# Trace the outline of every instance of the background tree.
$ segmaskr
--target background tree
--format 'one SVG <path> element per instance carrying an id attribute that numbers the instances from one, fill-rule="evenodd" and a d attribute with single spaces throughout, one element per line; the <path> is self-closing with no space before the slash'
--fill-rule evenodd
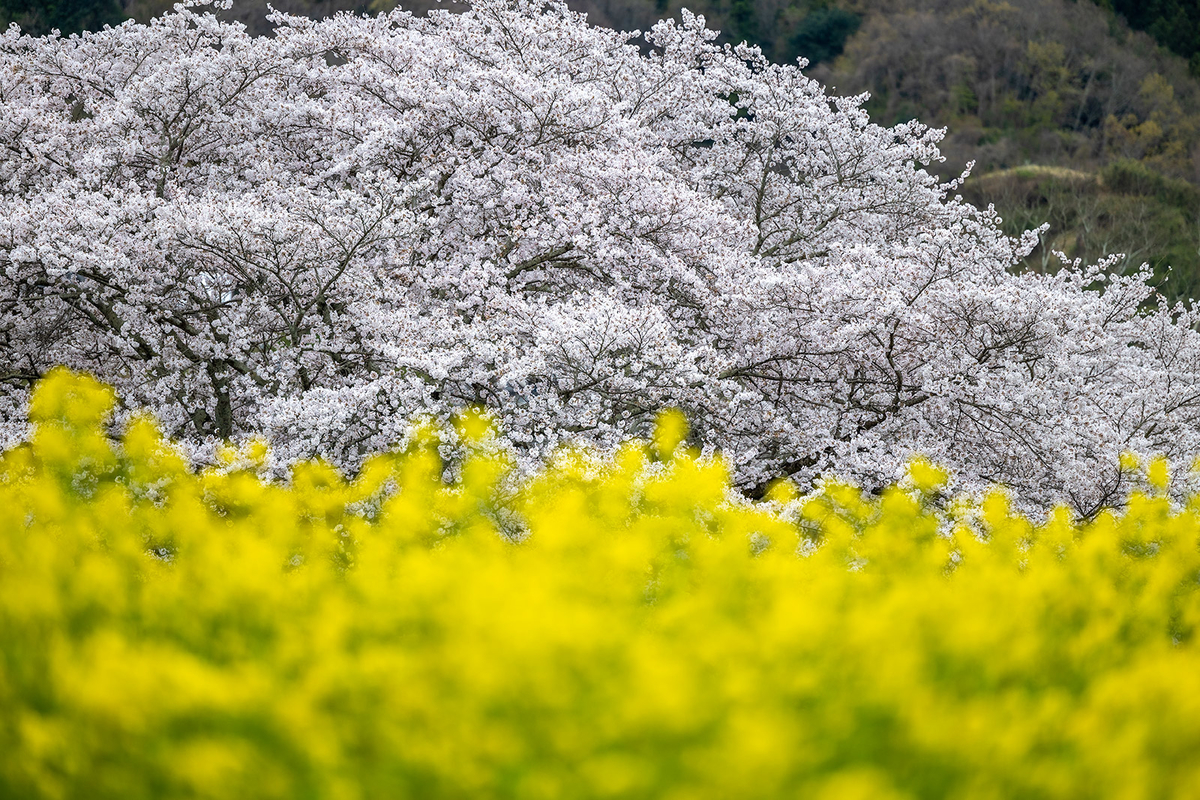
<path id="1" fill-rule="evenodd" d="M 106 25 L 116 25 L 126 18 L 119 0 L 0 0 L 0 30 L 7 28 L 10 23 L 18 24 L 24 32 L 36 36 L 41 36 L 58 29 L 65 35 L 86 30 L 97 30 Z"/>
<path id="2" fill-rule="evenodd" d="M 1145 31 L 1173 52 L 1189 60 L 1194 75 L 1200 76 L 1200 59 L 1195 58 L 1200 51 L 1200 6 L 1188 0 L 1097 0 L 1100 4 L 1115 11 L 1136 30 Z"/>

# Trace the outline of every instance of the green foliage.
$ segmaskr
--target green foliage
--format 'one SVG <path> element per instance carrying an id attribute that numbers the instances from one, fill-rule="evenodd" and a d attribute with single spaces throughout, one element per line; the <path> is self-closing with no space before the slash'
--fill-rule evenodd
<path id="1" fill-rule="evenodd" d="M 1193 0 L 1104 0 L 1103 4 L 1122 16 L 1134 30 L 1146 31 L 1165 47 L 1185 58 L 1191 58 L 1200 52 L 1200 5 Z"/>
<path id="2" fill-rule="evenodd" d="M 1115 192 L 1127 195 L 1145 195 L 1152 196 L 1165 205 L 1175 207 L 1188 216 L 1200 218 L 1200 188 L 1190 182 L 1166 177 L 1135 161 L 1125 160 L 1118 160 L 1104 167 L 1100 174 L 1100 179 L 1104 186 Z"/>
<path id="3" fill-rule="evenodd" d="M 117 25 L 126 18 L 119 0 L 0 0 L 0 30 L 6 29 L 10 23 L 17 23 L 23 32 L 35 36 L 45 35 L 57 29 L 64 35 L 90 30 L 97 30 L 106 25 Z"/>
<path id="4" fill-rule="evenodd" d="M 758 42 L 760 38 L 757 10 L 755 0 L 731 0 L 729 16 L 730 20 L 729 29 L 724 33 L 734 40 L 742 40 L 752 43 Z"/>
<path id="5" fill-rule="evenodd" d="M 1061 267 L 1053 252 L 1061 251 L 1071 258 L 1096 261 L 1115 252 L 1126 256 L 1115 268 L 1126 273 L 1146 263 L 1153 269 L 1155 284 L 1167 303 L 1200 297 L 1200 189 L 1189 182 L 1165 177 L 1138 162 L 1121 160 L 1093 173 L 1050 167 L 1028 166 L 972 177 L 963 188 L 964 197 L 978 204 L 993 203 L 1004 220 L 1003 228 L 1013 235 L 1045 224 L 1049 226 L 1040 246 L 1021 264 L 1022 269 L 1041 272 Z"/>
<path id="6" fill-rule="evenodd" d="M 808 59 L 811 65 L 831 61 L 842 53 L 846 42 L 858 29 L 861 23 L 861 18 L 858 14 L 836 7 L 816 9 L 802 19 L 789 43 L 795 53 Z"/>

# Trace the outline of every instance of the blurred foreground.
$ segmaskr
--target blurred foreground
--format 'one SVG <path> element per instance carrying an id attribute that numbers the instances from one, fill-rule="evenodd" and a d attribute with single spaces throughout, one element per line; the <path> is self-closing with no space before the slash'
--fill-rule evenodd
<path id="1" fill-rule="evenodd" d="M 298 466 L 286 487 L 259 479 L 260 445 L 227 451 L 223 467 L 194 474 L 146 420 L 132 424 L 116 448 L 103 433 L 112 393 L 89 379 L 59 370 L 41 384 L 31 406 L 35 434 L 0 460 L 0 796 L 33 798 L 754 797 L 1193 797 L 1200 782 L 1200 581 L 1200 500 L 1182 509 L 1165 498 L 1166 469 L 1156 461 L 1124 513 L 1077 524 L 1062 512 L 1039 526 L 1013 514 L 998 491 L 979 504 L 943 497 L 944 473 L 917 460 L 900 486 L 873 498 L 836 482 L 805 498 L 780 485 L 760 506 L 732 503 L 724 467 L 685 451 L 681 420 L 665 416 L 654 443 L 633 443 L 611 456 L 564 452 L 533 479 L 514 480 L 481 421 L 467 415 L 457 433 L 473 450 L 447 485 L 433 432 L 417 433 L 405 451 L 378 456 L 351 482 L 318 463 Z"/>

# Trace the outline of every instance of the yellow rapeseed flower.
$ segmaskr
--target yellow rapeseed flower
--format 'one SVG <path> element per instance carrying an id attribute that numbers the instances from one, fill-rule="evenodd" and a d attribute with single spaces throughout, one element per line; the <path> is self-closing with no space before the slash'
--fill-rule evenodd
<path id="1" fill-rule="evenodd" d="M 434 426 L 417 423 L 405 449 L 373 456 L 353 478 L 320 461 L 297 464 L 286 482 L 264 479 L 265 445 L 251 438 L 216 468 L 192 471 L 149 418 L 135 418 L 116 442 L 106 427 L 113 395 L 93 380 L 59 369 L 34 392 L 32 440 L 0 455 L 0 796 L 25 798 L 651 798 L 1194 797 L 1200 775 L 1200 499 L 1178 505 L 1164 460 L 1149 460 L 1145 478 L 1154 493 L 1133 493 L 1125 506 L 1083 521 L 1058 508 L 1043 521 L 1022 516 L 1001 488 L 980 499 L 946 496 L 950 476 L 925 459 L 915 459 L 901 485 L 874 494 L 830 478 L 808 496 L 786 481 L 774 484 L 762 505 L 735 498 L 724 462 L 685 450 L 686 423 L 677 411 L 664 414 L 652 442 L 630 442 L 605 458 L 581 448 L 560 450 L 538 474 L 517 478 L 508 459 L 491 448 L 486 417 L 468 412 L 456 422 L 465 457 L 447 483 Z"/>

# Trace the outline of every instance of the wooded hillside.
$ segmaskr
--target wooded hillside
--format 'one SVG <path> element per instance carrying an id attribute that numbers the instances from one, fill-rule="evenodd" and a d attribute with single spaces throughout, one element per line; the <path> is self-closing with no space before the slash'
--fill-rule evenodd
<path id="1" fill-rule="evenodd" d="M 1132 31 L 1121 19 L 1092 4 L 1052 0 L 965 3 L 948 0 L 899 0 L 856 4 L 864 22 L 836 61 L 816 65 L 809 72 L 841 93 L 871 92 L 868 107 L 876 120 L 886 124 L 913 118 L 946 128 L 944 177 L 953 177 L 971 161 L 977 163 L 963 193 L 976 204 L 995 203 L 1011 232 L 1049 223 L 1042 247 L 1025 262 L 1030 269 L 1055 268 L 1054 249 L 1088 261 L 1116 252 L 1129 254 L 1119 268 L 1129 270 L 1149 261 L 1168 299 L 1191 298 L 1200 268 L 1200 229 L 1191 190 L 1198 178 L 1198 87 L 1184 60 L 1159 47 L 1147 34 Z"/>

